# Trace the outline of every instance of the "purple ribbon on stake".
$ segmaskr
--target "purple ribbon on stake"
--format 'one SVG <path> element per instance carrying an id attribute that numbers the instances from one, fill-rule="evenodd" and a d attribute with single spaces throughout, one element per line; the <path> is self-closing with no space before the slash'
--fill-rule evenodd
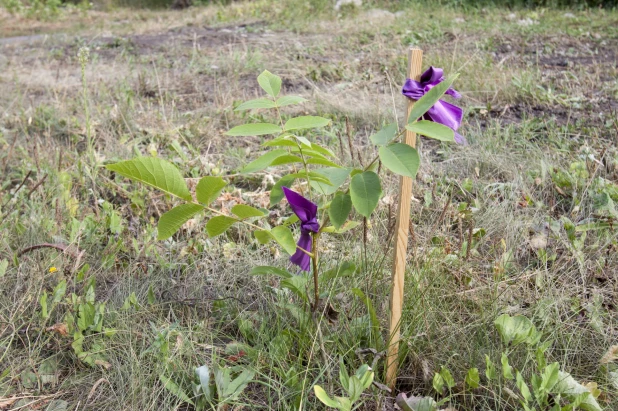
<path id="1" fill-rule="evenodd" d="M 456 131 L 461 124 L 463 116 L 463 110 L 459 107 L 439 99 L 423 116 L 423 119 L 433 121 L 444 125 L 454 130 L 455 141 L 459 144 L 467 144 L 465 138 Z M 407 79 L 402 90 L 403 95 L 414 100 L 418 100 L 432 88 L 444 80 L 443 73 L 443 69 L 432 66 L 421 75 L 420 82 L 412 79 Z M 456 99 L 460 99 L 461 95 L 451 87 L 444 93 Z"/>
<path id="2" fill-rule="evenodd" d="M 311 232 L 317 233 L 320 227 L 317 218 L 317 205 L 296 192 L 291 190 L 286 187 L 282 187 L 285 196 L 292 209 L 299 219 L 301 223 L 301 235 L 297 243 L 298 248 L 295 254 L 291 256 L 290 261 L 298 266 L 304 271 L 310 271 L 311 257 L 303 251 L 311 252 L 312 244 Z"/>

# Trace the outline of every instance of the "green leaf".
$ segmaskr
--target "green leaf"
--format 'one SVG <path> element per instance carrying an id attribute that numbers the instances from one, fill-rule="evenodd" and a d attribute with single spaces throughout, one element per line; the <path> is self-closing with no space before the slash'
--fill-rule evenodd
<path id="1" fill-rule="evenodd" d="M 223 395 L 224 402 L 235 401 L 253 378 L 254 378 L 255 372 L 250 370 L 244 370 L 226 386 Z"/>
<path id="2" fill-rule="evenodd" d="M 350 168 L 337 168 L 334 167 L 330 168 L 325 168 L 316 170 L 315 172 L 324 176 L 330 181 L 330 185 L 326 184 L 313 180 L 311 182 L 311 187 L 321 194 L 328 195 L 335 193 L 341 185 L 345 182 L 349 175 L 351 170 Z"/>
<path id="3" fill-rule="evenodd" d="M 274 166 L 287 164 L 294 163 L 302 163 L 302 158 L 291 154 L 288 154 L 280 156 L 273 160 L 270 166 Z"/>
<path id="4" fill-rule="evenodd" d="M 77 323 L 78 327 L 81 331 L 86 331 L 94 322 L 95 312 L 95 308 L 94 304 L 90 303 L 81 303 L 78 308 L 78 319 Z"/>
<path id="5" fill-rule="evenodd" d="M 148 304 L 153 305 L 156 303 L 156 299 L 153 288 L 152 283 L 149 286 L 148 292 L 147 295 L 147 300 Z"/>
<path id="6" fill-rule="evenodd" d="M 455 386 L 455 382 L 453 377 L 449 370 L 446 367 L 442 366 L 440 372 L 440 374 L 443 378 L 445 383 L 449 389 L 451 389 Z"/>
<path id="7" fill-rule="evenodd" d="M 289 174 L 290 177 L 302 179 L 307 179 L 321 183 L 321 184 L 330 185 L 331 183 L 329 179 L 321 173 L 311 171 L 309 172 L 302 171 L 297 173 Z"/>
<path id="8" fill-rule="evenodd" d="M 156 157 L 139 157 L 134 159 L 113 164 L 107 165 L 106 168 L 123 176 L 146 184 L 172 195 L 191 201 L 192 197 L 182 176 L 177 168 L 172 164 L 166 161 Z"/>
<path id="9" fill-rule="evenodd" d="M 283 288 L 289 289 L 291 291 L 304 301 L 307 301 L 306 288 L 307 286 L 308 276 L 300 275 L 295 275 L 288 278 L 282 279 L 279 285 Z"/>
<path id="10" fill-rule="evenodd" d="M 385 145 L 395 138 L 398 130 L 397 123 L 392 123 L 385 126 L 378 132 L 370 136 L 370 140 L 376 145 Z"/>
<path id="11" fill-rule="evenodd" d="M 508 380 L 513 380 L 514 378 L 513 374 L 512 373 L 512 368 L 509 363 L 507 355 L 503 351 L 501 358 L 502 369 L 503 377 Z"/>
<path id="12" fill-rule="evenodd" d="M 437 393 L 441 395 L 443 392 L 444 386 L 445 384 L 444 379 L 441 374 L 437 373 L 435 373 L 432 382 L 432 386 Z"/>
<path id="13" fill-rule="evenodd" d="M 66 280 L 61 280 L 54 289 L 53 292 L 53 303 L 57 303 L 61 301 L 64 296 L 65 296 L 67 288 L 67 284 Z"/>
<path id="14" fill-rule="evenodd" d="M 162 215 L 158 222 L 157 228 L 158 232 L 157 237 L 158 240 L 164 240 L 170 237 L 179 230 L 184 223 L 185 223 L 195 215 L 205 209 L 201 205 L 193 204 L 183 204 L 175 207 Z"/>
<path id="15" fill-rule="evenodd" d="M 328 281 L 332 279 L 338 278 L 349 277 L 353 275 L 356 271 L 356 265 L 347 261 L 346 261 L 336 267 L 332 268 L 321 273 L 320 277 L 321 281 Z"/>
<path id="16" fill-rule="evenodd" d="M 254 236 L 259 243 L 263 245 L 268 244 L 273 238 L 269 231 L 270 230 L 256 230 L 253 232 Z"/>
<path id="17" fill-rule="evenodd" d="M 317 158 L 313 157 L 315 158 L 310 158 L 306 160 L 306 164 L 322 165 L 330 167 L 338 168 L 342 167 L 333 162 L 327 159 L 323 158 Z"/>
<path id="18" fill-rule="evenodd" d="M 212 237 L 218 236 L 226 231 L 238 220 L 234 218 L 226 216 L 217 216 L 209 219 L 206 225 L 206 229 L 209 236 Z"/>
<path id="19" fill-rule="evenodd" d="M 275 240 L 289 255 L 293 255 L 296 251 L 296 244 L 293 236 L 291 231 L 288 227 L 284 226 L 278 226 L 273 228 L 270 232 Z"/>
<path id="20" fill-rule="evenodd" d="M 291 187 L 294 181 L 295 181 L 295 177 L 287 175 L 279 179 L 272 188 L 270 194 L 270 205 L 271 207 L 279 202 L 283 199 L 284 195 L 282 187 Z"/>
<path id="21" fill-rule="evenodd" d="M 265 214 L 260 210 L 256 208 L 247 205 L 241 204 L 237 204 L 231 208 L 231 212 L 238 217 L 242 219 L 254 217 L 263 217 Z"/>
<path id="22" fill-rule="evenodd" d="M 339 409 L 340 409 L 340 405 L 339 402 L 338 402 L 333 399 L 331 399 L 321 386 L 317 385 L 314 385 L 314 392 L 316 396 L 322 403 L 328 407 Z"/>
<path id="23" fill-rule="evenodd" d="M 239 105 L 234 111 L 239 111 L 264 108 L 265 109 L 275 108 L 276 106 L 272 100 L 264 98 L 259 98 L 261 99 L 256 99 L 247 101 Z"/>
<path id="24" fill-rule="evenodd" d="M 173 381 L 162 374 L 160 374 L 159 377 L 160 381 L 162 382 L 165 389 L 182 401 L 192 405 L 195 405 L 185 392 L 175 383 Z"/>
<path id="25" fill-rule="evenodd" d="M 228 184 L 220 177 L 207 176 L 200 179 L 196 187 L 196 197 L 199 202 L 208 205 L 215 201 L 219 196 L 223 188 Z"/>
<path id="26" fill-rule="evenodd" d="M 366 171 L 353 177 L 350 184 L 350 192 L 352 203 L 357 212 L 365 217 L 369 218 L 377 205 L 382 192 L 380 180 L 377 174 L 370 171 Z"/>
<path id="27" fill-rule="evenodd" d="M 523 397 L 526 403 L 532 401 L 532 396 L 530 390 L 528 386 L 525 382 L 520 372 L 518 370 L 516 373 L 516 385 Z"/>
<path id="28" fill-rule="evenodd" d="M 444 94 L 450 87 L 454 81 L 458 77 L 458 73 L 450 76 L 432 88 L 415 103 L 408 118 L 408 123 L 414 122 L 426 113 Z"/>
<path id="29" fill-rule="evenodd" d="M 210 402 L 213 398 L 213 394 L 210 388 L 210 369 L 206 364 L 195 369 L 195 371 L 198 377 L 202 391 L 206 398 Z"/>
<path id="30" fill-rule="evenodd" d="M 480 379 L 479 372 L 478 368 L 470 368 L 465 378 L 465 385 L 471 389 L 475 389 L 479 387 L 480 383 Z"/>
<path id="31" fill-rule="evenodd" d="M 495 366 L 491 360 L 488 355 L 485 355 L 486 366 L 485 375 L 488 381 L 496 380 L 497 378 L 497 374 Z"/>
<path id="32" fill-rule="evenodd" d="M 257 78 L 259 84 L 262 89 L 268 94 L 274 98 L 280 93 L 281 85 L 281 78 L 271 73 L 267 70 L 264 70 Z"/>
<path id="33" fill-rule="evenodd" d="M 274 275 L 283 278 L 289 278 L 294 276 L 286 270 L 271 266 L 256 266 L 251 269 L 250 274 L 253 275 Z"/>
<path id="34" fill-rule="evenodd" d="M 553 392 L 566 396 L 573 401 L 578 396 L 587 393 L 590 395 L 585 396 L 578 407 L 585 411 L 601 411 L 602 408 L 589 390 L 584 386 L 578 382 L 568 373 L 561 371 L 558 372 L 557 382 L 553 388 Z"/>
<path id="35" fill-rule="evenodd" d="M 278 107 L 282 107 L 290 105 L 302 103 L 308 100 L 305 99 L 305 98 L 297 96 L 284 96 L 276 100 L 276 104 Z"/>
<path id="36" fill-rule="evenodd" d="M 512 342 L 516 345 L 525 342 L 529 344 L 532 344 L 536 342 L 540 336 L 537 332 L 535 327 L 527 317 L 520 315 L 512 317 L 506 314 L 503 314 L 496 319 L 494 323 L 505 344 Z"/>
<path id="37" fill-rule="evenodd" d="M 231 136 L 255 136 L 271 134 L 277 134 L 282 131 L 280 127 L 274 124 L 268 123 L 251 123 L 237 126 L 229 130 L 224 134 Z"/>
<path id="38" fill-rule="evenodd" d="M 400 175 L 412 178 L 415 178 L 417 172 L 420 165 L 420 159 L 417 150 L 406 144 L 398 143 L 386 146 L 379 147 L 379 156 L 384 166 L 393 172 Z"/>
<path id="39" fill-rule="evenodd" d="M 277 158 L 284 155 L 287 155 L 287 151 L 283 149 L 276 149 L 266 153 L 255 160 L 246 165 L 240 172 L 245 174 L 257 172 L 269 167 L 272 162 Z"/>
<path id="40" fill-rule="evenodd" d="M 342 192 L 338 192 L 335 196 L 331 203 L 329 210 L 329 217 L 336 229 L 338 229 L 344 224 L 348 217 L 352 208 L 352 203 L 350 195 Z"/>
<path id="41" fill-rule="evenodd" d="M 406 129 L 421 135 L 438 140 L 448 142 L 454 142 L 454 132 L 451 128 L 441 124 L 432 121 L 426 120 L 416 122 L 406 125 Z"/>
<path id="42" fill-rule="evenodd" d="M 290 118 L 285 124 L 284 129 L 287 131 L 291 130 L 304 129 L 323 127 L 329 124 L 330 120 L 322 117 L 314 116 L 299 116 L 301 117 Z"/>

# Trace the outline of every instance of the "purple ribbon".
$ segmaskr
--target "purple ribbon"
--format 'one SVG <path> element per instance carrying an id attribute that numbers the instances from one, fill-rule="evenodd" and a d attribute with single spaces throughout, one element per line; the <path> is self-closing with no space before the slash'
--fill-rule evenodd
<path id="1" fill-rule="evenodd" d="M 292 209 L 299 219 L 301 223 L 301 235 L 297 243 L 298 248 L 295 254 L 291 256 L 290 261 L 298 266 L 304 271 L 310 271 L 311 261 L 311 257 L 301 249 L 311 252 L 312 244 L 311 232 L 317 233 L 319 229 L 319 224 L 317 220 L 317 205 L 296 192 L 291 190 L 286 187 L 282 187 L 285 196 Z"/>
<path id="2" fill-rule="evenodd" d="M 466 139 L 456 131 L 461 124 L 463 116 L 463 111 L 461 108 L 439 99 L 438 102 L 433 106 L 423 115 L 423 119 L 433 121 L 444 125 L 454 130 L 455 141 L 459 144 L 466 144 Z M 414 100 L 418 100 L 432 88 L 444 80 L 442 69 L 431 66 L 421 75 L 420 82 L 412 79 L 407 79 L 402 90 L 403 95 Z M 444 93 L 456 99 L 460 99 L 461 95 L 451 87 Z"/>

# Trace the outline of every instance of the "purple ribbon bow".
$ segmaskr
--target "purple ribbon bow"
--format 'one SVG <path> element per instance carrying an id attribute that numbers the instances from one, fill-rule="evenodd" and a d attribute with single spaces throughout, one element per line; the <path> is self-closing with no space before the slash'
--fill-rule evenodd
<path id="1" fill-rule="evenodd" d="M 318 232 L 319 228 L 319 224 L 317 220 L 317 205 L 299 194 L 291 190 L 286 187 L 282 187 L 285 196 L 292 209 L 299 219 L 301 223 L 301 235 L 297 243 L 297 247 L 299 247 L 294 255 L 291 256 L 290 261 L 298 266 L 304 271 L 310 271 L 311 257 L 301 249 L 311 252 L 312 246 L 312 240 L 310 232 Z"/>
<path id="2" fill-rule="evenodd" d="M 444 125 L 454 130 L 454 135 L 455 141 L 459 144 L 466 144 L 465 138 L 455 131 L 460 127 L 463 116 L 463 111 L 461 108 L 439 99 L 438 102 L 433 106 L 423 115 L 423 119 L 433 121 Z M 402 90 L 403 95 L 414 100 L 418 100 L 432 88 L 444 80 L 442 68 L 431 67 L 421 75 L 420 82 L 412 79 L 407 79 Z M 451 87 L 445 93 L 456 99 L 460 99 L 461 95 Z"/>

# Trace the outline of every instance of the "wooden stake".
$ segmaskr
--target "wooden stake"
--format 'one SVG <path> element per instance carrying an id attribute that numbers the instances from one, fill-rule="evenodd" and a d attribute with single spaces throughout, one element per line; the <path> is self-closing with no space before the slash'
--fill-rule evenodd
<path id="1" fill-rule="evenodd" d="M 390 305 L 390 338 L 388 350 L 387 361 L 386 384 L 393 390 L 395 386 L 399 367 L 398 358 L 400 334 L 400 326 L 404 296 L 404 283 L 409 232 L 410 210 L 412 191 L 412 178 L 401 176 L 399 190 L 399 203 L 397 212 L 395 236 L 396 240 L 394 256 Z M 409 61 L 408 78 L 420 80 L 423 53 L 421 49 L 411 48 L 409 54 Z M 416 147 L 416 134 L 406 130 L 405 137 L 405 143 L 413 147 Z M 415 101 L 409 100 L 407 109 L 406 124 Z"/>

